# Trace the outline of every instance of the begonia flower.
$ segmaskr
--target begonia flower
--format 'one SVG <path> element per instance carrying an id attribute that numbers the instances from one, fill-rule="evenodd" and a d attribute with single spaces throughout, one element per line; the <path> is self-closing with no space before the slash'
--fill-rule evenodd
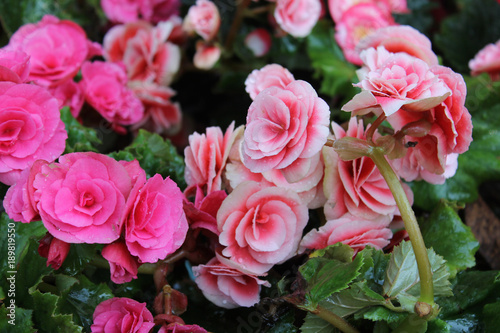
<path id="1" fill-rule="evenodd" d="M 265 55 L 270 51 L 271 47 L 272 40 L 270 34 L 266 29 L 262 28 L 257 28 L 246 35 L 244 42 L 246 47 L 251 50 L 255 57 L 261 57 Z"/>
<path id="2" fill-rule="evenodd" d="M 274 18 L 281 29 L 295 37 L 304 37 L 310 34 L 320 17 L 322 9 L 321 1 L 317 0 L 276 0 L 276 7 L 274 13 Z"/>
<path id="3" fill-rule="evenodd" d="M 54 87 L 48 88 L 52 95 L 60 101 L 62 107 L 66 106 L 70 108 L 70 112 L 74 118 L 78 117 L 83 105 L 85 101 L 83 93 L 82 88 L 79 84 L 72 80 L 70 80 L 65 82 Z"/>
<path id="4" fill-rule="evenodd" d="M 100 3 L 106 17 L 111 21 L 117 23 L 127 23 L 136 21 L 142 18 L 146 21 L 153 23 L 157 23 L 168 19 L 173 15 L 178 15 L 180 7 L 180 0 L 101 0 Z"/>
<path id="5" fill-rule="evenodd" d="M 38 211 L 32 201 L 29 188 L 30 188 L 33 180 L 33 174 L 31 173 L 31 169 L 37 169 L 46 162 L 42 160 L 37 160 L 34 164 L 32 168 L 27 168 L 22 171 L 19 178 L 7 191 L 3 200 L 3 206 L 9 218 L 17 222 L 28 223 L 39 220 L 40 218 Z"/>
<path id="6" fill-rule="evenodd" d="M 388 14 L 392 12 L 400 14 L 404 13 L 408 13 L 407 2 L 406 0 L 328 0 L 328 8 L 331 15 L 333 19 L 336 23 L 340 21 L 345 12 L 350 8 L 356 5 L 365 3 L 368 4 L 373 4 L 377 6 L 381 11 Z"/>
<path id="7" fill-rule="evenodd" d="M 29 73 L 30 67 L 30 56 L 24 52 L 20 51 L 8 51 L 4 49 L 0 49 L 0 81 L 8 81 L 16 83 L 23 83 L 27 81 Z"/>
<path id="8" fill-rule="evenodd" d="M 219 11 L 214 2 L 207 0 L 197 0 L 195 4 L 189 8 L 188 12 L 184 20 L 184 29 L 190 33 L 194 32 L 202 37 L 206 41 L 211 41 L 218 33 L 221 21 Z"/>
<path id="9" fill-rule="evenodd" d="M 475 76 L 481 73 L 488 73 L 492 80 L 496 81 L 500 79 L 500 40 L 495 43 L 488 44 L 484 47 L 476 54 L 474 58 L 470 60 L 468 64 L 471 71 L 471 75 Z"/>
<path id="10" fill-rule="evenodd" d="M 291 82 L 295 81 L 293 74 L 289 70 L 278 64 L 268 64 L 261 68 L 253 70 L 248 76 L 245 81 L 245 89 L 249 94 L 251 99 L 254 100 L 259 93 L 266 88 L 274 86 L 284 88 Z"/>
<path id="11" fill-rule="evenodd" d="M 117 284 L 120 284 L 132 281 L 133 279 L 137 279 L 137 276 L 139 264 L 137 258 L 132 257 L 125 244 L 121 241 L 117 241 L 107 245 L 103 248 L 101 253 L 104 259 L 108 260 L 110 267 L 111 281 Z"/>
<path id="12" fill-rule="evenodd" d="M 193 58 L 193 63 L 196 68 L 206 70 L 212 69 L 219 59 L 221 55 L 221 50 L 219 46 L 215 44 L 210 44 L 200 40 L 196 44 L 196 50 L 195 54 Z"/>
<path id="13" fill-rule="evenodd" d="M 47 258 L 46 267 L 50 266 L 56 270 L 60 268 L 67 256 L 69 252 L 70 248 L 70 244 L 53 237 L 49 232 L 40 239 L 39 243 L 38 252 L 41 257 Z"/>

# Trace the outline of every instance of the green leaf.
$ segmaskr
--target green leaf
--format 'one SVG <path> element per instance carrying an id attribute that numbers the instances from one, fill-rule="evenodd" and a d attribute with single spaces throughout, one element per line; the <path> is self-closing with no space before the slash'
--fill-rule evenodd
<path id="1" fill-rule="evenodd" d="M 453 278 L 458 271 L 475 266 L 475 254 L 479 247 L 479 243 L 474 236 L 469 227 L 463 224 L 455 209 L 448 203 L 442 201 L 434 210 L 429 217 L 419 222 L 421 230 L 426 246 L 431 247 L 446 260 L 446 263 L 450 270 L 450 274 Z"/>
<path id="2" fill-rule="evenodd" d="M 366 281 L 369 288 L 374 291 L 378 293 L 382 293 L 382 287 L 384 283 L 385 278 L 385 274 L 390 258 L 390 254 L 386 254 L 381 250 L 377 250 L 368 246 L 361 251 L 363 255 L 364 259 L 364 263 L 362 268 L 360 271 L 360 275 L 356 280 L 362 281 Z"/>
<path id="3" fill-rule="evenodd" d="M 298 332 L 298 328 L 294 325 L 295 319 L 296 319 L 293 311 L 288 311 L 278 319 L 272 327 L 268 330 L 266 330 L 266 332 L 271 333 L 291 333 Z"/>
<path id="4" fill-rule="evenodd" d="M 389 309 L 383 306 L 375 306 L 369 308 L 365 311 L 360 314 L 363 318 L 373 321 L 384 321 L 390 324 L 396 324 L 404 320 L 408 315 L 406 312 L 396 312 Z"/>
<path id="5" fill-rule="evenodd" d="M 346 101 L 348 100 L 358 92 L 358 89 L 352 86 L 352 82 L 357 81 L 356 71 L 356 67 L 345 60 L 342 51 L 335 41 L 334 36 L 334 30 L 331 22 L 324 20 L 320 20 L 316 25 L 312 32 L 306 37 L 307 43 L 307 53 L 311 60 L 311 64 L 315 71 L 315 75 L 322 78 L 320 92 L 330 96 L 344 95 Z"/>
<path id="6" fill-rule="evenodd" d="M 500 302 L 494 302 L 496 303 L 486 304 L 483 310 L 483 316 L 485 327 L 485 332 L 488 333 L 493 333 L 498 332 L 498 328 L 500 327 Z"/>
<path id="7" fill-rule="evenodd" d="M 32 315 L 32 310 L 16 307 L 14 312 L 6 308 L 5 304 L 0 307 L 0 331 L 3 332 L 29 333 L 36 332 L 37 331 L 33 328 Z"/>
<path id="8" fill-rule="evenodd" d="M 82 327 L 74 323 L 73 319 L 73 315 L 67 314 L 62 314 L 57 311 L 57 304 L 60 300 L 60 296 L 49 293 L 43 293 L 38 290 L 36 290 L 31 293 L 34 301 L 34 320 L 38 327 L 43 332 L 59 332 L 78 333 L 82 332 Z"/>
<path id="9" fill-rule="evenodd" d="M 79 152 L 92 151 L 97 152 L 96 146 L 102 143 L 100 139 L 99 139 L 95 130 L 86 127 L 80 124 L 72 115 L 70 111 L 69 107 L 64 107 L 61 111 L 61 119 L 64 123 L 68 136 L 66 143 L 65 154 L 75 152 Z"/>
<path id="10" fill-rule="evenodd" d="M 96 253 L 99 245 L 93 244 L 71 244 L 70 250 L 65 260 L 64 259 L 63 265 L 59 268 L 58 272 L 66 274 L 73 276 L 81 273 L 87 265 L 92 260 Z"/>
<path id="11" fill-rule="evenodd" d="M 148 176 L 152 176 L 158 173 L 165 177 L 170 176 L 171 179 L 175 181 L 180 188 L 184 189 L 186 186 L 184 178 L 184 162 L 182 157 L 178 154 L 174 145 L 167 139 L 165 140 L 157 134 L 140 129 L 138 135 L 130 145 L 123 150 L 109 154 L 112 157 L 118 160 L 125 160 L 130 161 L 136 158 L 141 166 L 146 172 Z"/>
<path id="12" fill-rule="evenodd" d="M 300 329 L 301 333 L 335 333 L 339 331 L 332 325 L 326 321 L 319 317 L 308 312 Z"/>

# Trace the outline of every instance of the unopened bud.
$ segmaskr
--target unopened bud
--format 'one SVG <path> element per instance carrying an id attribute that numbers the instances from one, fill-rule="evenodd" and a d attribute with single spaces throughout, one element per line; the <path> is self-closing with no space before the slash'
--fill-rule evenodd
<path id="1" fill-rule="evenodd" d="M 334 141 L 332 146 L 336 152 L 342 160 L 347 161 L 353 160 L 359 158 L 363 156 L 369 156 L 374 148 L 366 141 L 358 138 L 350 137 L 343 137 L 345 138 L 338 139 Z"/>
<path id="2" fill-rule="evenodd" d="M 422 137 L 426 135 L 430 132 L 432 125 L 430 122 L 424 119 L 422 119 L 417 121 L 409 123 L 402 128 L 401 131 L 404 135 L 406 135 L 414 137 Z"/>

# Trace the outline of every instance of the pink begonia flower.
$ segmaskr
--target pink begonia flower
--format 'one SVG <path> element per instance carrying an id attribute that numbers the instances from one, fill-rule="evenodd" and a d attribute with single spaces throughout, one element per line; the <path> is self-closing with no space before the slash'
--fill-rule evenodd
<path id="1" fill-rule="evenodd" d="M 347 213 L 336 219 L 328 220 L 325 225 L 318 229 L 314 229 L 304 236 L 300 244 L 300 248 L 301 252 L 307 249 L 322 249 L 328 246 L 340 242 L 349 246 L 354 249 L 356 254 L 367 246 L 373 247 L 376 249 L 381 249 L 388 245 L 393 234 L 388 227 L 391 219 L 387 216 L 381 215 L 375 219 L 367 219 Z"/>
<path id="2" fill-rule="evenodd" d="M 144 333 L 148 333 L 155 326 L 153 316 L 146 306 L 146 303 L 140 303 L 132 299 L 123 297 L 122 298 L 115 297 L 102 302 L 95 308 L 93 315 L 93 323 L 91 326 L 91 333 L 121 333 L 125 332 Z"/>
<path id="3" fill-rule="evenodd" d="M 155 28 L 147 22 L 140 21 L 115 26 L 108 31 L 104 37 L 103 45 L 104 51 L 104 57 L 107 61 L 116 62 L 122 62 L 125 66 L 128 77 L 130 81 L 134 80 L 152 82 L 162 85 L 169 85 L 173 79 L 174 75 L 179 71 L 181 54 L 178 46 L 168 41 L 171 32 L 174 27 L 174 23 L 170 21 L 161 22 Z"/>
<path id="4" fill-rule="evenodd" d="M 223 202 L 217 214 L 218 230 L 220 231 L 219 242 L 225 247 L 222 251 L 222 255 L 239 264 L 247 271 L 258 275 L 265 274 L 273 265 L 281 263 L 295 255 L 304 228 L 308 220 L 308 209 L 295 192 L 277 187 L 267 187 L 255 182 L 244 182 L 236 187 Z"/>
<path id="5" fill-rule="evenodd" d="M 297 80 L 290 83 L 284 88 L 274 86 L 265 89 L 259 93 L 249 108 L 247 116 L 247 123 L 244 134 L 244 140 L 242 146 L 242 162 L 253 172 L 263 172 L 279 168 L 289 182 L 293 182 L 302 179 L 309 169 L 310 165 L 309 159 L 318 153 L 326 141 L 328 134 L 328 127 L 330 114 L 329 107 L 323 99 L 319 98 L 316 92 L 308 82 Z"/>
<path id="6" fill-rule="evenodd" d="M 266 29 L 262 28 L 257 28 L 247 34 L 245 38 L 244 43 L 247 48 L 251 50 L 255 57 L 261 57 L 265 55 L 270 51 L 271 47 L 272 41 L 270 33 Z"/>
<path id="7" fill-rule="evenodd" d="M 161 175 L 157 174 L 147 181 L 139 190 L 125 221 L 125 240 L 127 247 L 132 255 L 137 256 L 141 262 L 155 263 L 159 260 L 176 251 L 183 243 L 186 237 L 188 228 L 188 224 L 183 208 L 183 195 L 176 183 L 169 178 L 163 179 Z"/>
<path id="8" fill-rule="evenodd" d="M 85 100 L 81 86 L 77 83 L 72 80 L 69 80 L 55 87 L 47 88 L 52 95 L 59 100 L 62 106 L 68 106 L 73 117 L 77 118 L 81 110 Z"/>
<path id="9" fill-rule="evenodd" d="M 387 117 L 402 109 L 414 112 L 428 110 L 438 105 L 451 95 L 451 90 L 439 76 L 433 73 L 427 63 L 420 59 L 404 53 L 391 53 L 380 46 L 376 49 L 372 48 L 362 51 L 361 56 L 367 67 L 360 71 L 360 83 L 353 85 L 361 88 L 362 92 L 354 96 L 352 100 L 347 103 L 342 107 L 343 111 L 353 112 L 354 115 L 363 114 L 381 109 Z"/>
<path id="10" fill-rule="evenodd" d="M 188 325 L 177 323 L 171 323 L 165 326 L 164 324 L 159 330 L 158 333 L 207 333 L 207 331 L 203 328 L 197 325 Z"/>
<path id="11" fill-rule="evenodd" d="M 91 152 L 73 153 L 61 156 L 59 162 L 55 163 L 42 165 L 34 177 L 32 186 L 34 190 L 33 198 L 44 225 L 50 233 L 61 240 L 70 243 L 111 243 L 120 237 L 125 213 L 125 203 L 140 172 L 145 179 L 145 172 L 139 166 L 137 161 L 129 162 L 119 162 L 108 156 Z"/>
<path id="12" fill-rule="evenodd" d="M 194 32 L 200 36 L 206 41 L 211 41 L 217 35 L 220 26 L 221 20 L 218 8 L 212 1 L 206 0 L 197 0 L 195 5 L 190 7 L 186 16 L 184 19 L 184 29 L 190 33 Z"/>
<path id="13" fill-rule="evenodd" d="M 492 80 L 496 81 L 500 79 L 500 40 L 495 43 L 488 44 L 476 54 L 474 58 L 470 60 L 468 64 L 471 71 L 471 75 L 475 76 L 484 73 L 488 73 Z"/>
<path id="14" fill-rule="evenodd" d="M 222 180 L 222 176 L 229 154 L 237 136 L 244 130 L 243 126 L 234 129 L 234 122 L 231 122 L 224 135 L 219 127 L 208 127 L 205 134 L 194 133 L 189 136 L 189 145 L 185 148 L 184 152 L 186 168 L 185 169 L 185 179 L 188 186 L 193 186 L 198 185 L 206 187 L 206 193 L 208 194 L 214 191 L 221 190 Z"/>
<path id="15" fill-rule="evenodd" d="M 120 125 L 129 125 L 134 124 L 140 121 L 144 114 L 144 106 L 134 93 L 127 86 L 127 79 L 125 71 L 122 66 L 109 62 L 96 61 L 92 63 L 87 62 L 82 65 L 82 79 L 79 83 L 83 91 L 86 101 L 108 121 L 113 124 Z"/>
<path id="16" fill-rule="evenodd" d="M 260 296 L 261 284 L 270 287 L 270 282 L 261 280 L 255 275 L 244 273 L 219 261 L 219 257 L 215 257 L 204 265 L 199 265 L 192 268 L 195 277 L 195 281 L 205 297 L 217 306 L 229 309 L 240 307 L 250 307 L 259 302 Z"/>
<path id="17" fill-rule="evenodd" d="M 294 76 L 289 70 L 278 64 L 268 64 L 260 69 L 256 69 L 251 72 L 248 76 L 245 81 L 245 89 L 249 94 L 251 99 L 254 100 L 259 93 L 266 88 L 274 86 L 285 88 L 289 84 L 295 80 Z"/>
<path id="18" fill-rule="evenodd" d="M 65 81 L 73 78 L 78 72 L 84 61 L 96 55 L 100 55 L 102 51 L 101 46 L 88 40 L 85 31 L 77 24 L 71 21 L 65 20 L 59 20 L 56 16 L 45 15 L 40 22 L 32 24 L 27 24 L 22 26 L 13 34 L 8 45 L 4 48 L 10 51 L 20 51 L 24 52 L 30 56 L 30 70 L 28 79 L 40 85 L 47 86 L 55 86 Z"/>
<path id="19" fill-rule="evenodd" d="M 140 18 L 153 23 L 157 23 L 167 19 L 174 15 L 179 15 L 180 0 L 101 0 L 101 6 L 107 18 L 111 21 L 117 23 L 127 23 L 136 21 Z"/>
<path id="20" fill-rule="evenodd" d="M 32 176 L 30 180 L 30 168 L 26 168 L 21 172 L 20 177 L 16 182 L 16 183 L 9 187 L 3 201 L 3 206 L 10 219 L 11 219 L 17 222 L 28 223 L 39 220 L 41 219 L 36 208 L 33 203 L 28 189 L 31 185 L 33 180 Z M 38 160 L 31 169 L 39 169 L 43 164 L 42 160 Z"/>
<path id="21" fill-rule="evenodd" d="M 218 236 L 220 233 L 217 228 L 217 221 L 216 219 L 217 213 L 222 203 L 227 196 L 227 194 L 224 190 L 214 191 L 205 196 L 204 196 L 202 188 L 198 186 L 195 189 L 195 198 L 194 203 L 184 199 L 184 211 L 188 220 L 190 225 L 190 229 L 196 229 L 201 228 L 209 231 Z"/>
<path id="22" fill-rule="evenodd" d="M 328 6 L 329 12 L 331 16 L 335 23 L 339 22 L 346 11 L 352 7 L 359 4 L 373 4 L 377 6 L 385 15 L 390 15 L 391 10 L 389 0 L 328 0 Z"/>
<path id="23" fill-rule="evenodd" d="M 107 245 L 103 248 L 101 253 L 103 257 L 109 262 L 110 267 L 111 281 L 117 284 L 120 284 L 132 281 L 133 279 L 137 279 L 137 276 L 139 264 L 137 258 L 132 257 L 125 244 L 121 241 L 116 241 L 112 243 Z"/>
<path id="24" fill-rule="evenodd" d="M 360 40 L 356 47 L 356 52 L 359 53 L 364 50 L 372 47 L 375 48 L 382 46 L 388 51 L 392 53 L 404 52 L 410 55 L 421 59 L 431 66 L 438 64 L 438 59 L 436 55 L 432 50 L 431 41 L 423 34 L 411 26 L 401 25 L 396 25 L 394 26 L 382 27 Z"/>
<path id="25" fill-rule="evenodd" d="M 170 100 L 176 93 L 173 89 L 154 83 L 150 83 L 138 81 L 128 82 L 128 86 L 141 101 L 144 106 L 145 110 L 143 118 L 132 126 L 133 130 L 141 128 L 160 134 L 173 135 L 181 129 L 182 115 L 179 103 L 173 102 Z"/>
<path id="26" fill-rule="evenodd" d="M 50 266 L 55 270 L 59 269 L 66 258 L 69 252 L 70 248 L 70 244 L 60 240 L 54 237 L 48 232 L 42 238 L 39 242 L 38 252 L 41 257 L 47 258 L 46 267 Z"/>
<path id="27" fill-rule="evenodd" d="M 199 69 L 208 70 L 212 68 L 216 64 L 219 59 L 221 55 L 221 50 L 219 46 L 215 44 L 206 43 L 200 39 L 196 44 L 196 50 L 195 54 L 193 58 L 193 63 L 195 67 Z"/>
<path id="28" fill-rule="evenodd" d="M 16 83 L 21 83 L 26 82 L 29 74 L 30 66 L 30 56 L 25 53 L 21 51 L 8 51 L 0 48 L 0 81 L 8 81 Z"/>
<path id="29" fill-rule="evenodd" d="M 322 9 L 321 1 L 317 0 L 276 0 L 276 7 L 274 13 L 274 18 L 281 29 L 295 37 L 305 37 L 310 34 L 320 17 Z"/>
<path id="30" fill-rule="evenodd" d="M 360 56 L 356 50 L 356 46 L 360 40 L 372 33 L 378 29 L 384 27 L 395 25 L 394 20 L 390 14 L 382 10 L 376 5 L 372 3 L 362 3 L 349 8 L 335 26 L 335 39 L 342 50 L 347 61 L 360 66 L 362 63 Z"/>
<path id="31" fill-rule="evenodd" d="M 391 217 L 399 212 L 394 198 L 386 182 L 372 160 L 368 156 L 349 161 L 342 161 L 333 148 L 325 147 L 323 153 L 325 164 L 324 190 L 327 201 L 324 207 L 325 216 L 329 220 L 337 219 L 347 213 L 367 219 L 375 219 L 382 215 Z M 352 137 L 365 140 L 366 138 L 362 119 L 358 122 L 354 116 L 350 121 L 347 131 L 334 122 L 332 124 L 334 138 Z M 412 202 L 412 191 L 404 184 L 405 191 Z"/>
<path id="32" fill-rule="evenodd" d="M 0 182 L 12 186 L 20 177 L 22 170 L 30 167 L 35 161 L 40 159 L 51 163 L 64 152 L 67 135 L 64 124 L 60 118 L 59 101 L 55 98 L 45 89 L 39 86 L 30 84 L 16 84 L 12 82 L 0 82 Z"/>

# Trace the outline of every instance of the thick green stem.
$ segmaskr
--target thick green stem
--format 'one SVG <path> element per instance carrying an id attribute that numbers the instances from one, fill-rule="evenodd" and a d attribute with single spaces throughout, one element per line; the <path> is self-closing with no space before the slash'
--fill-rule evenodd
<path id="1" fill-rule="evenodd" d="M 381 149 L 375 146 L 369 157 L 373 160 L 379 170 L 386 181 L 394 197 L 410 239 L 416 258 L 420 279 L 421 293 L 419 301 L 434 305 L 434 296 L 432 274 L 431 268 L 426 248 L 417 220 L 399 179 L 394 171 L 386 159 Z"/>
<path id="2" fill-rule="evenodd" d="M 359 331 L 354 328 L 347 322 L 342 318 L 338 316 L 332 312 L 320 306 L 319 305 L 317 309 L 314 313 L 318 316 L 324 320 L 328 322 L 343 332 L 348 333 L 359 333 Z"/>

